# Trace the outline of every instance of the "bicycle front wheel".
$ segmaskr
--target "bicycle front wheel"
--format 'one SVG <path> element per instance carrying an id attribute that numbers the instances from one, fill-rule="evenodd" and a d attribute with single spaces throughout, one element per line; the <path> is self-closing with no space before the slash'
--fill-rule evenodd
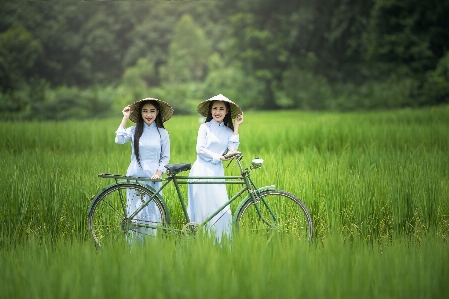
<path id="1" fill-rule="evenodd" d="M 153 195 L 152 191 L 139 184 L 128 183 L 130 184 L 120 184 L 114 185 L 106 189 L 96 198 L 89 211 L 88 216 L 88 227 L 95 243 L 98 247 L 109 242 L 115 242 L 124 238 L 131 242 L 138 240 L 143 241 L 144 236 L 155 236 L 158 227 L 164 227 L 167 221 L 167 213 L 165 207 L 161 201 L 156 195 L 139 213 L 132 217 L 133 213 Z"/>
<path id="2" fill-rule="evenodd" d="M 256 200 L 250 198 L 246 201 L 238 212 L 236 219 L 236 226 L 239 232 L 264 235 L 269 235 L 276 233 L 282 236 L 291 236 L 298 239 L 308 241 L 312 238 L 313 232 L 313 225 L 312 218 L 305 204 L 297 197 L 287 192 L 280 190 L 268 190 L 255 194 Z"/>

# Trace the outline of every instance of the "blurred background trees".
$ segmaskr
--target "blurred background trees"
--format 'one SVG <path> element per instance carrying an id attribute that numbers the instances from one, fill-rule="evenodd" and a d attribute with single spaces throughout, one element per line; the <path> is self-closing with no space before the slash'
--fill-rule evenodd
<path id="1" fill-rule="evenodd" d="M 143 97 L 156 97 L 172 103 L 176 113 L 195 113 L 195 105 L 201 101 L 221 92 L 246 109 L 352 110 L 383 109 L 445 104 L 449 102 L 449 1 L 437 0 L 420 1 L 416 0 L 288 0 L 284 1 L 262 0 L 245 1 L 231 0 L 214 1 L 30 2 L 1 0 L 0 13 L 0 119 L 58 119 L 104 117 L 120 112 L 123 106 Z"/>

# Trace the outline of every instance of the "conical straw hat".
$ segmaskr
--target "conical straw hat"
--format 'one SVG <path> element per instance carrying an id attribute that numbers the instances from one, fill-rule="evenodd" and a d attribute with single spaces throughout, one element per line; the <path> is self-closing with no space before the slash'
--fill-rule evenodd
<path id="1" fill-rule="evenodd" d="M 131 110 L 129 118 L 132 122 L 137 123 L 138 118 L 140 113 L 139 108 L 140 103 L 146 101 L 155 101 L 159 103 L 160 108 L 159 115 L 161 116 L 162 122 L 164 122 L 170 119 L 173 114 L 174 111 L 172 107 L 166 102 L 158 99 L 152 98 L 145 98 L 141 100 L 139 100 L 130 105 L 130 110 Z"/>
<path id="2" fill-rule="evenodd" d="M 197 110 L 199 114 L 205 117 L 207 117 L 208 112 L 209 108 L 210 102 L 215 101 L 222 101 L 227 102 L 230 104 L 231 112 L 231 118 L 235 118 L 237 115 L 242 113 L 242 111 L 240 107 L 236 104 L 221 94 L 219 94 L 207 100 L 202 102 L 197 106 Z"/>

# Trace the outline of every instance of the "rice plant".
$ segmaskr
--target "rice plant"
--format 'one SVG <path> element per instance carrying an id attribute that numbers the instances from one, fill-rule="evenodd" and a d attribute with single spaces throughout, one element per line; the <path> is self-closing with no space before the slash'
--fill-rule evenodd
<path id="1" fill-rule="evenodd" d="M 255 183 L 260 186 L 273 184 L 298 196 L 309 208 L 314 221 L 315 239 L 309 244 L 298 244 L 290 240 L 238 238 L 219 244 L 200 236 L 196 238 L 158 237 L 140 246 L 130 247 L 125 241 L 97 252 L 87 231 L 86 210 L 92 196 L 111 181 L 97 177 L 98 173 L 125 173 L 130 160 L 131 146 L 114 144 L 114 138 L 120 119 L 62 122 L 0 123 L 0 161 L 2 168 L 0 175 L 0 267 L 3 279 L 0 285 L 0 298 L 103 297 L 151 296 L 157 298 L 315 297 L 424 298 L 443 298 L 449 291 L 446 282 L 449 278 L 447 239 L 449 234 L 449 106 L 435 108 L 339 114 L 292 111 L 266 112 L 247 111 L 240 132 L 241 150 L 247 163 L 256 156 L 265 160 L 263 167 L 253 172 Z M 171 140 L 171 163 L 191 162 L 195 161 L 195 143 L 199 124 L 197 116 L 175 116 L 166 124 Z M 163 194 L 175 221 L 181 218 L 181 211 L 173 190 L 169 189 Z M 237 169 L 231 165 L 226 170 L 226 174 L 236 174 Z M 236 191 L 237 186 L 229 186 L 229 193 Z"/>

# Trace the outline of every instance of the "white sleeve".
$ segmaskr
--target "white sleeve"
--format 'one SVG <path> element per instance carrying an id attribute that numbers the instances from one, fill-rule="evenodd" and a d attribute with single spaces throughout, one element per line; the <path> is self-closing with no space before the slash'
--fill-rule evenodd
<path id="1" fill-rule="evenodd" d="M 127 142 L 132 140 L 133 135 L 135 126 L 133 126 L 127 129 L 125 129 L 121 126 L 120 125 L 116 132 L 115 143 L 119 144 L 123 144 Z"/>
<path id="2" fill-rule="evenodd" d="M 217 163 L 221 161 L 220 159 L 221 155 L 222 154 L 218 154 L 211 151 L 206 148 L 207 144 L 206 145 L 207 135 L 209 130 L 205 124 L 202 124 L 199 129 L 198 134 L 197 140 L 196 149 L 198 156 L 208 162 Z"/>

